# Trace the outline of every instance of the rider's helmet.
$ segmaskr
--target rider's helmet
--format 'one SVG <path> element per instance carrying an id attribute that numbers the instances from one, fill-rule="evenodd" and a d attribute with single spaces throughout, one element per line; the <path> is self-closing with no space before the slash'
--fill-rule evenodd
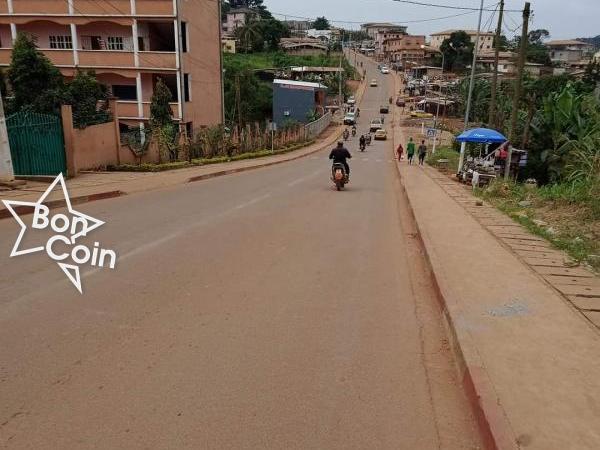
<path id="1" fill-rule="evenodd" d="M 341 141 L 338 141 L 337 144 L 338 147 L 343 147 L 344 145 L 345 144 Z"/>

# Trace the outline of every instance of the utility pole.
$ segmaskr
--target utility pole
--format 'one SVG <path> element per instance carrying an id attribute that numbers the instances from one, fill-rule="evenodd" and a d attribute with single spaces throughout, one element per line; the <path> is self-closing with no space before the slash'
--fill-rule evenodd
<path id="1" fill-rule="evenodd" d="M 2 99 L 0 94 L 0 181 L 14 181 L 14 173 L 7 130 L 6 121 Z"/>
<path id="2" fill-rule="evenodd" d="M 518 108 L 521 97 L 522 84 L 525 61 L 528 43 L 528 27 L 530 15 L 530 3 L 526 1 L 523 13 L 523 17 L 522 32 L 518 58 L 517 71 L 517 76 L 515 82 L 514 94 L 511 115 L 511 119 L 509 133 L 508 137 L 510 142 L 513 140 L 516 129 L 518 114 Z"/>
<path id="3" fill-rule="evenodd" d="M 488 126 L 493 127 L 496 119 L 496 101 L 497 95 L 498 73 L 500 42 L 503 19 L 504 7 L 504 0 L 500 0 L 499 7 L 499 14 L 495 37 L 494 54 L 494 69 L 491 87 L 491 96 L 489 109 Z"/>
<path id="4" fill-rule="evenodd" d="M 235 75 L 235 96 L 238 124 L 241 128 L 242 124 L 241 104 L 240 85 L 239 75 Z"/>
<path id="5" fill-rule="evenodd" d="M 468 96 L 464 121 L 464 132 L 468 128 L 471 105 L 474 83 L 476 64 L 478 54 L 481 26 L 482 17 L 484 5 L 484 0 L 481 0 L 479 14 L 478 25 L 473 56 L 470 79 L 468 92 Z M 461 144 L 459 163 L 458 168 L 458 172 L 461 172 L 464 162 L 464 156 L 466 148 L 466 141 Z"/>
<path id="6" fill-rule="evenodd" d="M 339 94 L 338 92 L 339 99 L 339 103 L 340 111 L 342 111 L 343 98 L 342 95 L 342 60 L 344 56 L 344 41 L 342 36 L 341 49 L 341 51 L 339 63 L 339 69 L 340 69 L 338 73 L 339 81 Z"/>

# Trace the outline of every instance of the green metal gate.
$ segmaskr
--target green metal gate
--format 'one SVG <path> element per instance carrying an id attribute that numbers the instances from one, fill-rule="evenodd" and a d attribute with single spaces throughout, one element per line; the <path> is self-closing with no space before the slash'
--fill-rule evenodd
<path id="1" fill-rule="evenodd" d="M 15 175 L 57 175 L 61 172 L 66 175 L 66 162 L 61 117 L 30 112 L 19 112 L 7 118 L 6 122 L 11 151 L 12 161 Z"/>

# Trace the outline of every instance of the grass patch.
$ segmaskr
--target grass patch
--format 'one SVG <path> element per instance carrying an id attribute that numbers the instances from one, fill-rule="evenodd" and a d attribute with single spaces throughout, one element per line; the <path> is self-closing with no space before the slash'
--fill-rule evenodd
<path id="1" fill-rule="evenodd" d="M 522 184 L 497 180 L 484 189 L 476 189 L 476 194 L 495 206 L 533 233 L 548 240 L 554 247 L 565 251 L 576 261 L 586 263 L 598 272 L 600 268 L 600 187 L 597 181 L 584 181 L 569 183 L 561 183 L 535 188 L 529 188 Z"/>
<path id="2" fill-rule="evenodd" d="M 316 141 L 312 140 L 306 142 L 300 143 L 277 149 L 273 151 L 265 149 L 253 152 L 249 152 L 231 156 L 220 156 L 209 158 L 203 158 L 193 159 L 191 162 L 187 161 L 180 161 L 157 164 L 145 163 L 137 165 L 127 164 L 108 166 L 106 171 L 139 172 L 158 172 L 181 169 L 200 166 L 238 161 L 242 160 L 253 159 L 287 153 L 313 144 Z"/>
<path id="3" fill-rule="evenodd" d="M 460 154 L 456 151 L 449 147 L 438 147 L 435 154 L 429 153 L 427 157 L 426 162 L 430 165 L 439 169 L 442 167 L 442 166 L 439 160 L 448 160 L 446 167 L 450 173 L 456 173 L 458 170 L 458 166 Z"/>

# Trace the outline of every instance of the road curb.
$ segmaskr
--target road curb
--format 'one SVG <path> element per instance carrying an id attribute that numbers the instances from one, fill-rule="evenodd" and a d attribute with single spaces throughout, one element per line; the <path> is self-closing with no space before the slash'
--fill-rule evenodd
<path id="1" fill-rule="evenodd" d="M 462 315 L 456 306 L 458 302 L 453 297 L 446 285 L 446 281 L 443 277 L 442 265 L 437 259 L 434 252 L 430 251 L 432 245 L 419 226 L 407 191 L 400 173 L 398 164 L 396 164 L 403 192 L 408 204 L 408 208 L 416 227 L 416 237 L 424 255 L 431 277 L 438 301 L 442 309 L 445 325 L 450 335 L 450 343 L 457 361 L 462 385 L 477 421 L 482 439 L 486 448 L 497 450 L 516 450 L 520 448 L 507 416 L 496 393 L 494 386 L 479 355 L 478 350 L 469 333 L 459 325 Z"/>
<path id="2" fill-rule="evenodd" d="M 520 448 L 505 411 L 497 395 L 493 384 L 481 359 L 477 348 L 471 336 L 460 324 L 462 316 L 460 311 L 458 299 L 454 298 L 443 275 L 443 266 L 436 256 L 429 238 L 422 230 L 416 218 L 414 210 L 400 170 L 400 165 L 397 161 L 395 165 L 399 177 L 402 194 L 407 200 L 408 209 L 416 228 L 418 242 L 423 252 L 437 298 L 442 310 L 445 325 L 451 338 L 450 344 L 456 359 L 461 382 L 478 424 L 481 437 L 486 448 L 497 450 L 516 450 Z M 394 116 L 394 123 L 392 128 L 395 160 L 396 136 L 395 129 L 400 125 L 396 123 L 397 115 L 395 111 Z M 397 87 L 397 75 L 395 75 L 395 90 Z"/>
<path id="3" fill-rule="evenodd" d="M 70 198 L 71 205 L 76 205 L 110 198 L 114 198 L 126 195 L 125 192 L 118 190 L 112 190 L 98 193 L 80 196 Z M 31 214 L 34 210 L 34 208 L 30 206 L 14 206 L 13 208 L 16 213 L 20 215 L 24 215 Z M 60 199 L 58 200 L 47 201 L 43 204 L 51 208 L 58 208 L 66 206 L 66 199 Z M 0 211 L 0 220 L 12 217 L 11 211 L 3 207 Z"/>

